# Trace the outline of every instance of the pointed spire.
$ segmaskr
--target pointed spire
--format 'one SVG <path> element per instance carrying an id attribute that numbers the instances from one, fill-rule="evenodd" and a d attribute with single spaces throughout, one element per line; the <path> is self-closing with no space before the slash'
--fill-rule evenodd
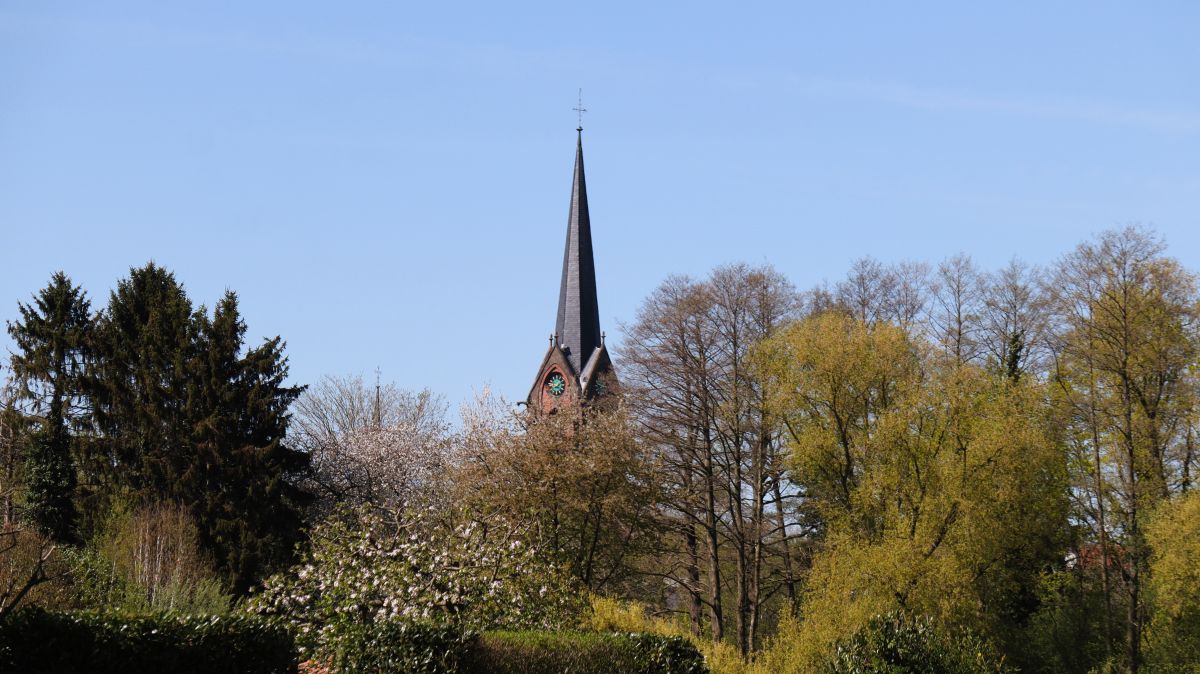
<path id="1" fill-rule="evenodd" d="M 559 342 L 566 350 L 571 365 L 578 374 L 592 353 L 602 342 L 599 318 L 595 273 L 586 189 L 580 127 L 577 131 L 577 149 L 571 198 L 556 327 Z"/>

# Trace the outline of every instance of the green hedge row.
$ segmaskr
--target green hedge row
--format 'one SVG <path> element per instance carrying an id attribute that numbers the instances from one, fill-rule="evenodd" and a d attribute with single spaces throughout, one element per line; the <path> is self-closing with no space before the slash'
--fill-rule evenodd
<path id="1" fill-rule="evenodd" d="M 625 674 L 705 674 L 708 670 L 700 653 L 685 639 L 644 634 L 621 633 L 519 632 L 487 632 L 475 640 L 464 674 L 610 674 L 618 672 Z"/>
<path id="2" fill-rule="evenodd" d="M 462 671 L 464 659 L 471 649 L 475 635 L 451 626 L 393 621 L 367 625 L 344 626 L 334 630 L 320 650 L 335 672 L 342 674 L 363 672 L 373 674 L 452 674 Z"/>
<path id="3" fill-rule="evenodd" d="M 99 612 L 58 613 L 31 607 L 9 614 L 0 624 L 0 672 L 126 674 L 138 672 L 155 672 L 165 674 L 291 674 L 297 671 L 296 648 L 291 634 L 285 629 L 259 618 L 244 615 L 178 616 L 163 614 L 134 616 Z"/>
<path id="4" fill-rule="evenodd" d="M 29 607 L 0 620 L 0 672 L 119 674 L 150 672 L 165 674 L 294 674 L 297 670 L 296 646 L 288 629 L 260 618 L 243 615 L 201 616 L 148 615 L 138 616 L 95 612 L 57 613 Z M 568 632 L 489 632 L 479 635 L 445 626 L 390 622 L 337 629 L 321 650 L 335 674 L 704 674 L 708 671 L 700 654 L 684 639 L 643 634 Z"/>
<path id="5" fill-rule="evenodd" d="M 394 623 L 338 629 L 325 649 L 335 674 L 704 674 L 708 671 L 699 652 L 684 639 L 644 634 L 568 632 L 488 632 L 479 635 L 461 632 L 451 627 Z"/>

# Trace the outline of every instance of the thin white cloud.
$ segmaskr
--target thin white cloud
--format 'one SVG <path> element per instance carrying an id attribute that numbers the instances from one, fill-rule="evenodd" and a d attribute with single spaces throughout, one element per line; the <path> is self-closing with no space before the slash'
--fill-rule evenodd
<path id="1" fill-rule="evenodd" d="M 975 112 L 1067 121 L 1076 121 L 1139 127 L 1157 131 L 1191 134 L 1200 132 L 1200 112 L 1160 110 L 1089 101 L 1067 100 L 1048 100 L 1011 98 L 917 87 L 901 84 L 838 80 L 790 75 L 782 77 L 782 84 L 798 94 L 817 98 L 861 100 L 935 112 Z"/>
<path id="2" fill-rule="evenodd" d="M 265 53 L 328 62 L 342 62 L 384 68 L 425 68 L 431 65 L 461 70 L 481 70 L 508 75 L 558 69 L 679 83 L 683 77 L 699 88 L 721 87 L 742 91 L 778 90 L 814 99 L 860 101 L 939 113 L 981 113 L 1050 120 L 1095 123 L 1187 135 L 1200 133 L 1200 111 L 1158 108 L 1069 98 L 1053 99 L 958 91 L 898 83 L 823 77 L 770 68 L 715 70 L 627 53 L 566 51 L 525 45 L 464 43 L 409 33 L 394 35 L 384 44 L 375 38 L 319 33 L 297 33 L 244 30 L 210 31 L 151 23 L 144 20 L 26 14 L 0 10 L 0 34 L 36 30 L 60 34 L 98 36 L 110 41 L 135 41 L 176 48 Z"/>

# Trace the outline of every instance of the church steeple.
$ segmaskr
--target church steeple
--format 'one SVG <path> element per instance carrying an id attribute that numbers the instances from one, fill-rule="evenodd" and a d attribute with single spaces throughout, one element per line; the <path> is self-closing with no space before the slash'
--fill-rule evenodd
<path id="1" fill-rule="evenodd" d="M 530 408 L 540 413 L 552 413 L 561 406 L 579 403 L 591 405 L 602 399 L 613 400 L 619 384 L 600 329 L 596 282 L 580 128 L 578 130 L 575 163 L 555 330 L 527 399 Z"/>
<path id="2" fill-rule="evenodd" d="M 577 130 L 577 146 L 555 332 L 559 342 L 575 372 L 579 373 L 602 342 L 597 295 L 581 136 L 582 128 Z"/>

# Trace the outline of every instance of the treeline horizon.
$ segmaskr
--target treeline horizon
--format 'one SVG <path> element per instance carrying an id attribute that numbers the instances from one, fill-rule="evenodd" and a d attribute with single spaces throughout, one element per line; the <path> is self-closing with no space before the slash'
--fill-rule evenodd
<path id="1" fill-rule="evenodd" d="M 332 373 L 307 386 L 286 386 L 287 360 L 280 337 L 249 346 L 233 292 L 209 309 L 193 306 L 172 274 L 152 263 L 119 282 L 104 309 L 93 312 L 85 293 L 60 272 L 7 326 L 15 341 L 0 433 L 5 527 L 30 526 L 48 541 L 93 551 L 90 564 L 121 566 L 126 533 L 187 530 L 179 545 L 236 606 L 252 587 L 269 586 L 272 610 L 317 614 L 311 587 L 288 580 L 289 565 L 314 579 L 356 555 L 329 536 L 370 526 L 372 546 L 399 534 L 451 539 L 459 532 L 501 531 L 570 578 L 545 582 L 558 603 L 543 609 L 569 626 L 571 586 L 625 604 L 617 623 L 687 635 L 704 648 L 716 672 L 819 671 L 844 653 L 876 644 L 880 634 L 917 623 L 945 637 L 937 648 L 976 652 L 978 671 L 1163 671 L 1200 664 L 1200 502 L 1194 490 L 1200 417 L 1200 304 L 1196 274 L 1168 255 L 1165 242 L 1151 230 L 1131 226 L 1090 238 L 1042 269 L 1014 260 L 998 270 L 982 270 L 964 253 L 935 263 L 856 260 L 843 280 L 801 291 L 770 265 L 725 264 L 702 278 L 669 276 L 644 299 L 614 355 L 621 398 L 612 408 L 536 417 L 493 397 L 465 405 L 457 427 L 442 396 Z M 505 625 L 502 606 L 474 614 Z M 538 597 L 522 593 L 522 611 L 537 611 Z M 360 571 L 386 562 L 357 559 Z M 75 594 L 61 605 L 87 604 Z"/>

